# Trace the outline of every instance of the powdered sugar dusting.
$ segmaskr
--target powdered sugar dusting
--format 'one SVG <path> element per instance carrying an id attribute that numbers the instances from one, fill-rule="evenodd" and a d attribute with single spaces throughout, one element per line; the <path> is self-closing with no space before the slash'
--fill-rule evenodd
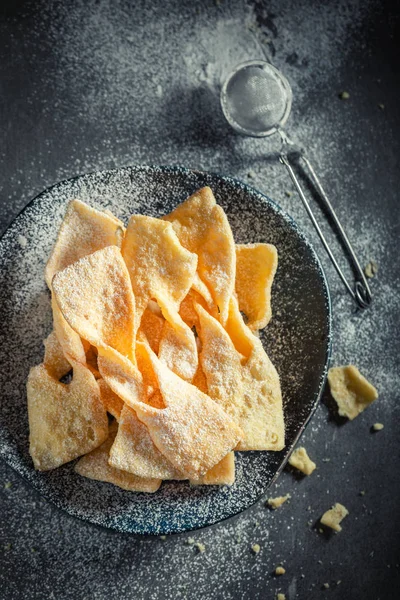
<path id="1" fill-rule="evenodd" d="M 26 247 L 28 242 L 26 237 L 25 236 L 20 234 L 19 236 L 18 234 L 18 242 L 22 248 L 24 248 Z"/>
<path id="2" fill-rule="evenodd" d="M 5 81 L 14 81 L 14 71 L 29 73 L 21 84 L 21 97 L 6 110 L 0 154 L 6 169 L 1 180 L 2 202 L 1 227 L 4 228 L 31 197 L 54 182 L 89 171 L 128 164 L 182 164 L 241 177 L 282 204 L 313 241 L 325 268 L 332 293 L 335 364 L 354 361 L 379 389 L 380 398 L 355 421 L 339 428 L 322 404 L 301 440 L 317 463 L 317 471 L 308 479 L 295 481 L 291 473 L 283 472 L 271 495 L 290 491 L 293 498 L 275 514 L 267 511 L 261 502 L 235 519 L 191 535 L 207 547 L 200 556 L 184 535 L 168 537 L 166 541 L 114 534 L 77 522 L 32 493 L 10 469 L 4 471 L 11 488 L 0 486 L 6 533 L 0 578 L 4 595 L 11 600 L 24 598 L 208 598 L 218 600 L 273 598 L 281 590 L 287 598 L 320 598 L 322 583 L 329 579 L 330 589 L 323 594 L 391 598 L 398 573 L 394 548 L 390 541 L 391 518 L 385 523 L 391 491 L 396 485 L 398 466 L 394 450 L 400 372 L 392 334 L 397 325 L 400 299 L 398 265 L 393 259 L 393 246 L 398 242 L 398 218 L 386 221 L 379 208 L 391 200 L 395 207 L 397 170 L 389 159 L 398 131 L 391 127 L 390 104 L 397 110 L 393 95 L 385 96 L 393 76 L 382 57 L 371 56 L 370 22 L 381 20 L 377 1 L 297 2 L 297 0 L 243 3 L 242 0 L 168 3 L 55 0 L 52 2 L 23 3 L 24 18 L 14 18 L 12 28 L 3 39 L 11 58 Z M 277 139 L 245 139 L 231 133 L 220 112 L 218 93 L 223 71 L 230 67 L 229 53 L 233 51 L 236 60 L 258 59 L 254 35 L 288 78 L 294 92 L 293 111 L 286 130 L 308 150 L 363 265 L 374 258 L 380 270 L 371 282 L 374 304 L 364 314 L 356 311 L 326 257 L 284 170 L 276 161 L 268 161 L 267 152 L 276 149 Z M 40 280 L 32 304 L 15 291 L 16 312 L 11 328 L 21 320 L 18 340 L 10 348 L 17 356 L 26 343 L 31 357 L 43 355 L 38 331 L 50 331 L 35 314 L 50 314 L 47 292 Z M 315 527 L 318 518 L 333 502 L 342 501 L 351 512 L 342 534 L 328 541 Z M 386 428 L 380 437 L 368 435 L 371 422 L 382 421 Z M 4 382 L 7 397 L 18 399 L 18 391 L 11 380 Z M 271 575 L 279 562 L 288 572 L 278 581 Z M 368 114 L 364 107 L 385 102 L 385 109 Z M 43 255 L 50 251 L 51 241 L 42 236 Z M 2 398 L 2 423 L 11 411 Z M 105 485 L 103 505 L 114 503 Z M 350 100 L 340 101 L 338 93 L 348 89 Z M 256 542 L 262 547 L 257 557 L 250 548 Z M 380 531 L 373 543 L 365 531 Z M 324 231 L 337 246 L 323 217 Z M 21 412 L 24 439 L 27 432 L 24 412 Z M 25 230 L 29 253 L 34 242 Z M 253 224 L 255 239 L 259 240 L 260 226 Z M 381 58 L 378 77 L 372 63 Z M 9 357 L 14 372 L 18 358 Z M 30 269 L 23 267 L 22 276 L 30 277 Z M 59 223 L 65 207 L 56 210 Z M 381 473 L 384 464 L 384 480 L 370 473 Z"/>
<path id="3" fill-rule="evenodd" d="M 246 453 L 237 455 L 237 482 L 230 488 L 191 488 L 184 482 L 165 483 L 159 492 L 151 497 L 131 494 L 87 480 L 77 479 L 70 463 L 51 473 L 34 473 L 27 452 L 25 385 L 28 367 L 41 361 L 42 341 L 50 331 L 51 313 L 43 277 L 43 268 L 69 199 L 76 197 L 102 209 L 108 209 L 126 221 L 129 215 L 136 212 L 159 216 L 166 213 L 193 191 L 207 184 L 214 190 L 217 200 L 227 212 L 237 242 L 269 241 L 277 246 L 280 260 L 274 295 L 277 316 L 262 338 L 281 375 L 286 417 L 286 454 L 291 447 L 305 422 L 315 407 L 326 372 L 330 322 L 324 280 L 315 256 L 294 223 L 275 206 L 243 184 L 206 174 L 175 169 L 138 167 L 93 174 L 57 185 L 36 199 L 10 228 L 2 241 L 4 287 L 2 296 L 2 311 L 11 327 L 1 327 L 0 359 L 5 367 L 0 371 L 13 381 L 13 400 L 5 403 L 8 407 L 5 432 L 12 437 L 3 441 L 2 452 L 6 460 L 58 505 L 82 518 L 124 531 L 163 533 L 200 527 L 234 514 L 255 501 L 275 475 L 285 453 Z M 21 229 L 29 230 L 31 238 L 37 240 L 31 251 L 23 254 L 16 242 Z M 30 328 L 20 316 L 24 312 L 30 320 Z M 24 424 L 20 420 L 21 410 L 25 416 Z"/>

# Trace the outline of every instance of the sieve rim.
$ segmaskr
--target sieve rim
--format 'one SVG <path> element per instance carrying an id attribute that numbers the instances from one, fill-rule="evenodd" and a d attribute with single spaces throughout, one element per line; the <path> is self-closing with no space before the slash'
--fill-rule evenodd
<path id="1" fill-rule="evenodd" d="M 220 99 L 221 108 L 226 120 L 234 130 L 243 135 L 258 138 L 267 137 L 275 133 L 284 126 L 291 112 L 292 100 L 292 92 L 290 84 L 283 74 L 269 62 L 265 60 L 256 59 L 254 60 L 244 61 L 231 70 L 221 88 Z M 233 78 L 238 72 L 252 66 L 259 67 L 266 71 L 270 71 L 282 83 L 286 96 L 286 104 L 284 112 L 280 120 L 273 126 L 261 132 L 255 132 L 244 127 L 237 122 L 232 116 L 227 106 L 226 98 L 229 96 L 227 89 L 229 84 Z"/>

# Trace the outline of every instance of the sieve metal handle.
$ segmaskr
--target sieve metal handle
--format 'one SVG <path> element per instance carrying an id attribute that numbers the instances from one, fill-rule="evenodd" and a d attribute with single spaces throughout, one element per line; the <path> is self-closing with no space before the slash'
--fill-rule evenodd
<path id="1" fill-rule="evenodd" d="M 358 277 L 355 282 L 354 289 L 350 285 L 336 260 L 326 239 L 314 215 L 301 187 L 300 183 L 293 169 L 287 153 L 281 152 L 279 156 L 279 160 L 286 168 L 305 208 L 338 274 L 352 298 L 362 310 L 370 306 L 372 299 L 371 291 L 351 244 L 324 190 L 321 183 L 309 161 L 302 152 L 300 156 L 310 172 L 313 182 L 322 199 L 324 206 L 337 227 L 340 239 L 346 248 L 353 264 L 353 266 Z"/>

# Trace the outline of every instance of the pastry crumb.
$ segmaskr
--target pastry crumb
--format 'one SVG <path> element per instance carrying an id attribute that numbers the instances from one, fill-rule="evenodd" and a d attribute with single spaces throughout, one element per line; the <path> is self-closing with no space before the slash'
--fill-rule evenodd
<path id="1" fill-rule="evenodd" d="M 286 494 L 285 496 L 281 496 L 274 498 L 269 498 L 267 501 L 267 505 L 270 507 L 275 510 L 276 509 L 280 507 L 290 498 L 291 498 L 290 494 Z"/>
<path id="2" fill-rule="evenodd" d="M 281 593 L 277 593 L 276 600 L 286 600 L 286 598 L 285 594 Z"/>
<path id="3" fill-rule="evenodd" d="M 332 529 L 337 532 L 341 532 L 342 528 L 340 524 L 344 517 L 345 517 L 350 513 L 341 503 L 336 503 L 334 506 L 323 514 L 320 520 L 321 524 L 322 524 Z"/>
<path id="4" fill-rule="evenodd" d="M 253 552 L 253 553 L 257 554 L 259 553 L 261 549 L 259 544 L 258 543 L 254 543 L 256 544 L 253 544 L 251 548 Z"/>
<path id="5" fill-rule="evenodd" d="M 291 197 L 293 195 L 291 191 L 287 190 L 286 189 L 285 193 L 287 197 Z"/>
<path id="6" fill-rule="evenodd" d="M 341 580 L 338 580 L 336 583 L 336 585 L 340 585 L 341 584 Z"/>
<path id="7" fill-rule="evenodd" d="M 324 583 L 323 586 L 324 589 L 329 589 L 330 587 L 329 583 Z"/>
<path id="8" fill-rule="evenodd" d="M 365 266 L 364 271 L 365 275 L 369 278 L 372 278 L 377 274 L 378 270 L 378 266 L 376 262 L 372 260 Z"/>
<path id="9" fill-rule="evenodd" d="M 199 553 L 204 553 L 206 549 L 205 545 L 200 542 L 198 542 L 194 544 L 194 545 Z"/>
<path id="10" fill-rule="evenodd" d="M 350 98 L 350 94 L 346 91 L 341 91 L 339 94 L 339 98 L 342 100 L 348 100 Z"/>
<path id="11" fill-rule="evenodd" d="M 338 406 L 339 415 L 346 417 L 352 420 L 356 417 L 373 402 L 378 398 L 378 393 L 376 389 L 359 371 L 356 366 L 352 365 L 333 367 L 328 371 L 328 380 L 331 393 Z"/>
<path id="12" fill-rule="evenodd" d="M 10 489 L 12 487 L 12 483 L 9 481 L 7 481 L 4 486 L 5 489 Z"/>
<path id="13" fill-rule="evenodd" d="M 250 169 L 247 174 L 248 178 L 255 178 L 256 176 L 256 174 L 254 170 Z"/>
<path id="14" fill-rule="evenodd" d="M 383 103 L 378 103 L 378 107 L 382 110 L 384 110 L 385 106 Z"/>
<path id="15" fill-rule="evenodd" d="M 360 496 L 364 496 L 366 492 L 364 491 L 366 490 L 361 490 L 359 493 Z"/>
<path id="16" fill-rule="evenodd" d="M 316 465 L 309 457 L 305 448 L 303 447 L 299 447 L 293 452 L 289 459 L 289 464 L 297 469 L 306 475 L 310 475 L 315 469 Z"/>
<path id="17" fill-rule="evenodd" d="M 167 539 L 167 536 L 165 535 L 161 535 L 160 538 L 163 542 L 164 541 Z"/>
<path id="18" fill-rule="evenodd" d="M 281 566 L 277 566 L 275 570 L 275 573 L 277 576 L 284 575 L 286 572 L 285 568 Z"/>
<path id="19" fill-rule="evenodd" d="M 381 431 L 383 428 L 384 430 L 384 425 L 381 423 L 375 423 L 372 427 L 372 428 L 374 432 Z"/>
<path id="20" fill-rule="evenodd" d="M 186 541 L 188 545 L 194 545 L 195 543 L 195 539 L 192 537 L 188 537 Z"/>

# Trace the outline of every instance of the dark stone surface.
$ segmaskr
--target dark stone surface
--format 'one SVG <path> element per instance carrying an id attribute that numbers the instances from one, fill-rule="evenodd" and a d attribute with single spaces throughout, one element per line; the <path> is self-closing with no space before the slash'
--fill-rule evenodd
<path id="1" fill-rule="evenodd" d="M 398 264 L 400 120 L 398 102 L 400 87 L 397 54 L 399 19 L 391 4 L 374 1 L 304 2 L 208 2 L 48 1 L 32 2 L 3 2 L 0 9 L 0 230 L 4 230 L 27 201 L 51 183 L 86 171 L 128 164 L 180 164 L 242 177 L 273 198 L 300 223 L 321 256 L 330 283 L 334 310 L 334 364 L 353 362 L 379 387 L 380 399 L 352 423 L 337 420 L 328 392 L 301 441 L 319 466 L 310 478 L 297 479 L 290 471 L 284 472 L 270 495 L 291 492 L 291 502 L 272 514 L 262 502 L 236 518 L 192 535 L 207 546 L 201 555 L 187 543 L 188 535 L 146 539 L 103 531 L 64 515 L 42 499 L 7 466 L 1 462 L 0 561 L 0 598 L 149 599 L 168 598 L 271 599 L 279 589 L 290 599 L 330 597 L 374 600 L 398 597 L 400 520 L 398 508 L 399 414 L 399 268 Z M 262 56 L 262 49 L 289 78 L 294 94 L 294 108 L 287 129 L 307 147 L 363 264 L 376 259 L 380 270 L 371 284 L 375 303 L 366 313 L 356 312 L 327 260 L 299 203 L 281 166 L 266 157 L 278 140 L 241 139 L 227 129 L 218 105 L 218 87 L 227 70 L 238 61 Z M 323 512 L 338 500 L 350 510 L 339 535 L 321 535 L 315 525 Z M 369 426 L 378 421 L 386 424 L 383 431 L 371 435 Z M 278 579 L 271 574 L 279 563 L 284 565 L 287 573 Z M 338 253 L 340 248 L 325 221 L 324 230 Z M 337 97 L 344 89 L 351 94 L 346 102 Z M 252 543 L 262 546 L 259 555 L 251 554 Z"/>

